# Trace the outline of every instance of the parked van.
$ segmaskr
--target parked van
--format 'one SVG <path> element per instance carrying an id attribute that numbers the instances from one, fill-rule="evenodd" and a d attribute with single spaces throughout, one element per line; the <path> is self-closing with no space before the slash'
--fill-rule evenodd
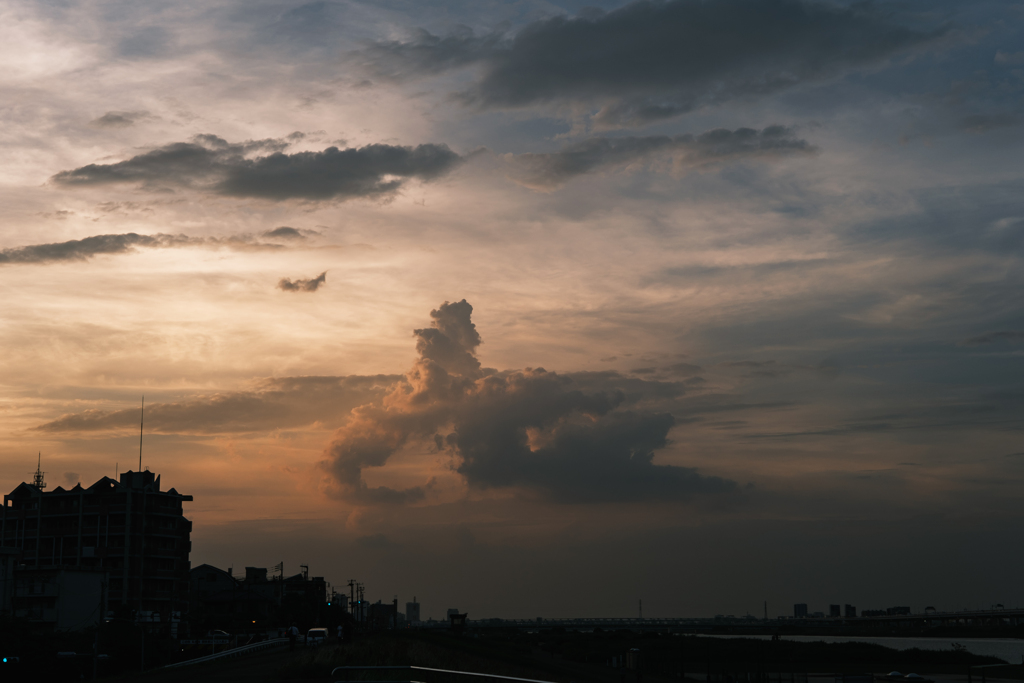
<path id="1" fill-rule="evenodd" d="M 328 637 L 328 630 L 325 628 L 312 628 L 307 631 L 306 638 L 306 645 L 311 646 L 317 646 L 325 643 Z"/>

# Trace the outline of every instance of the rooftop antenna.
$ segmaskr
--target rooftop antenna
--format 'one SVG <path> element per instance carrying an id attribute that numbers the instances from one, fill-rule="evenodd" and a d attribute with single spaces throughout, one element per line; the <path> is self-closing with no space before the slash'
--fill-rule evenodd
<path id="1" fill-rule="evenodd" d="M 140 416 L 140 437 L 139 460 L 139 471 L 142 472 L 142 442 L 143 436 L 144 414 L 144 395 L 142 398 L 142 406 Z"/>
<path id="2" fill-rule="evenodd" d="M 33 477 L 33 485 L 41 491 L 46 487 L 43 475 L 46 474 L 41 469 L 41 450 L 38 454 L 38 458 L 37 469 Z"/>

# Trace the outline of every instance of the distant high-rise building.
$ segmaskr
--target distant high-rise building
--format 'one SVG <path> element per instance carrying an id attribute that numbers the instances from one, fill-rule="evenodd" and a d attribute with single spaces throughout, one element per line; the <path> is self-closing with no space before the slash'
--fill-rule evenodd
<path id="1" fill-rule="evenodd" d="M 841 617 L 841 609 L 840 605 L 836 604 L 831 604 L 829 607 L 829 618 L 836 618 Z"/>
<path id="2" fill-rule="evenodd" d="M 420 605 L 416 600 L 414 595 L 414 601 L 406 603 L 406 617 L 407 621 L 414 623 L 421 621 L 420 614 Z"/>
<path id="3" fill-rule="evenodd" d="M 456 615 L 460 614 L 460 611 L 456 608 L 448 608 L 447 611 L 446 616 L 450 618 L 452 615 Z"/>
<path id="4" fill-rule="evenodd" d="M 843 615 L 847 618 L 857 618 L 857 611 L 855 606 L 848 604 L 846 604 L 844 608 L 845 614 Z"/>
<path id="5" fill-rule="evenodd" d="M 799 603 L 794 605 L 794 618 L 806 618 L 808 614 L 808 607 L 806 603 Z"/>

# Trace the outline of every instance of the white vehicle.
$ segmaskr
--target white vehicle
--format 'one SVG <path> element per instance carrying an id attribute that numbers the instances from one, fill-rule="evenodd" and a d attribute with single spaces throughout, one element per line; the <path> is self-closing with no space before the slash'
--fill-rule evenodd
<path id="1" fill-rule="evenodd" d="M 325 643 L 328 637 L 328 628 L 312 628 L 307 631 L 305 638 L 306 638 L 306 645 L 311 646 L 317 646 Z"/>

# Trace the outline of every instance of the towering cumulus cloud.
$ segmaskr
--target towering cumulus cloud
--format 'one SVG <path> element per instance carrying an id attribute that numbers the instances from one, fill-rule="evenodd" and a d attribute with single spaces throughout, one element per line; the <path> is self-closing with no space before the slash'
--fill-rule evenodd
<path id="1" fill-rule="evenodd" d="M 362 504 L 415 502 L 427 495 L 427 485 L 400 489 L 368 485 L 362 476 L 366 468 L 383 467 L 394 454 L 411 442 L 431 443 L 454 454 L 457 472 L 469 486 L 477 489 L 502 488 L 559 502 L 583 502 L 685 499 L 697 493 L 726 492 L 735 489 L 735 482 L 699 475 L 694 469 L 653 464 L 654 453 L 668 444 L 668 434 L 675 421 L 671 414 L 626 409 L 626 396 L 620 389 L 591 382 L 584 388 L 571 378 L 541 368 L 499 372 L 482 369 L 475 353 L 482 339 L 471 321 L 472 306 L 465 300 L 444 304 L 431 313 L 432 327 L 413 331 L 419 356 L 403 382 L 394 385 L 381 401 L 357 407 L 327 449 L 324 465 L 334 477 L 336 495 Z"/>

